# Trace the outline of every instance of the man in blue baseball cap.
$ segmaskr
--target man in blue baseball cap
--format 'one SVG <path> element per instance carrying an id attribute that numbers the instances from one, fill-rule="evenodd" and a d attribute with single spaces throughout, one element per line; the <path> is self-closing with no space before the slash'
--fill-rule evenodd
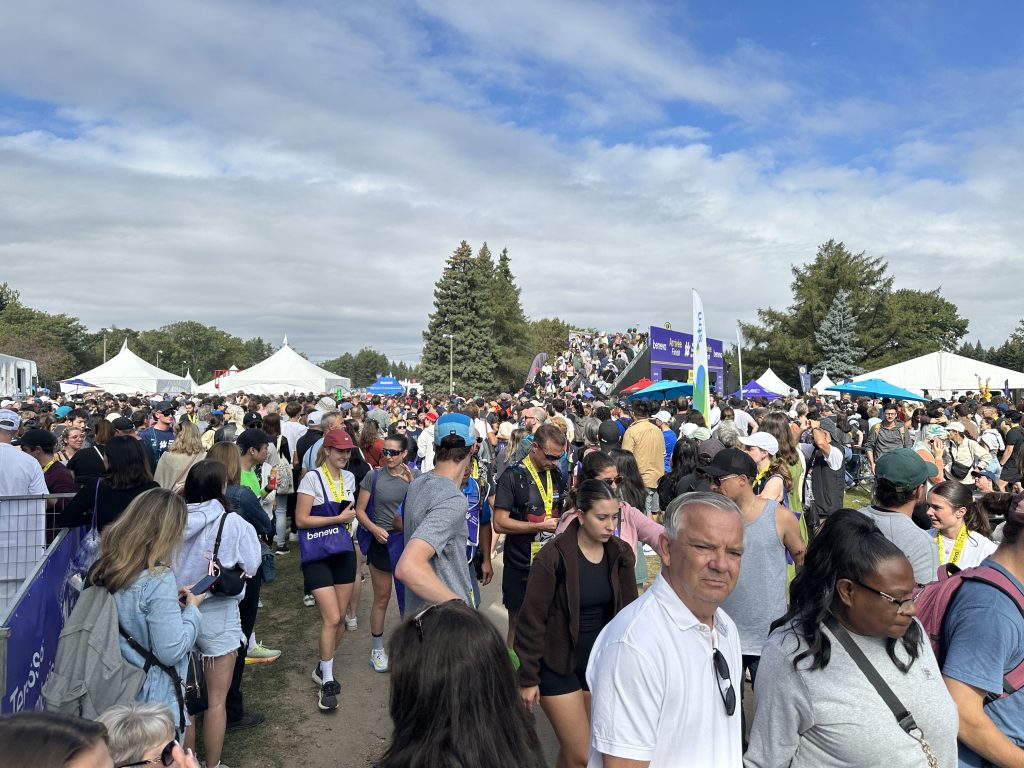
<path id="1" fill-rule="evenodd" d="M 461 489 L 462 479 L 476 450 L 476 431 L 471 417 L 460 413 L 446 413 L 436 421 L 434 436 L 434 467 L 411 482 L 404 504 L 405 549 L 395 569 L 395 576 L 406 586 L 405 615 L 414 615 L 430 605 L 454 599 L 460 599 L 472 605 L 472 584 L 466 562 L 467 520 L 468 502 Z"/>

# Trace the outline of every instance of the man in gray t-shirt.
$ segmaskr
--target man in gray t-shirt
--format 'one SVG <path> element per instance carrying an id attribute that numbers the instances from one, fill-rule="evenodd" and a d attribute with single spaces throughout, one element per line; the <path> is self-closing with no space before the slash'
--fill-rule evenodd
<path id="1" fill-rule="evenodd" d="M 404 508 L 405 549 L 396 567 L 395 575 L 406 587 L 405 616 L 414 615 L 430 605 L 459 598 L 472 605 L 472 585 L 466 563 L 467 518 L 468 502 L 459 485 L 476 448 L 476 434 L 471 418 L 462 414 L 452 413 L 438 419 L 434 437 L 435 461 L 433 470 L 415 479 L 409 487 Z"/>
<path id="2" fill-rule="evenodd" d="M 939 563 L 938 552 L 934 539 L 914 523 L 911 516 L 916 503 L 924 498 L 926 481 L 936 473 L 935 465 L 928 462 L 910 448 L 899 448 L 883 455 L 876 464 L 876 485 L 872 505 L 859 510 L 872 517 L 882 534 L 904 552 L 913 567 L 916 581 L 923 584 L 936 580 Z"/>

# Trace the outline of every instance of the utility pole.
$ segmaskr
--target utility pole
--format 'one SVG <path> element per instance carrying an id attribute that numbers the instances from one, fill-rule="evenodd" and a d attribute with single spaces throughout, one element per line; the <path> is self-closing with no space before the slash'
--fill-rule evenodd
<path id="1" fill-rule="evenodd" d="M 453 360 L 454 334 L 447 333 L 442 335 L 450 340 L 450 353 L 449 357 L 450 379 L 450 395 L 454 394 Z"/>

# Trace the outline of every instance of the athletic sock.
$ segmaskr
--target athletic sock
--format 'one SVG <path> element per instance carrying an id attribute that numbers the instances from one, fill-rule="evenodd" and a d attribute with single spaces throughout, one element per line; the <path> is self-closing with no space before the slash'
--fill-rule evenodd
<path id="1" fill-rule="evenodd" d="M 321 675 L 323 682 L 334 681 L 333 668 L 334 659 L 333 658 L 329 660 L 320 660 L 320 665 Z"/>
<path id="2" fill-rule="evenodd" d="M 372 639 L 373 650 L 384 650 L 383 633 L 379 634 L 379 635 L 371 633 Z"/>

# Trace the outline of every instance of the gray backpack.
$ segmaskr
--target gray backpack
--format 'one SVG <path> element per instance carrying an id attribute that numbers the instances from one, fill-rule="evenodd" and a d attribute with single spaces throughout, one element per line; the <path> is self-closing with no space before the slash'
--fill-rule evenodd
<path id="1" fill-rule="evenodd" d="M 79 597 L 59 637 L 54 667 L 42 689 L 46 710 L 92 719 L 113 705 L 130 703 L 135 700 L 145 680 L 146 671 L 127 662 L 120 651 L 118 614 L 113 596 L 103 587 L 89 586 Z"/>

